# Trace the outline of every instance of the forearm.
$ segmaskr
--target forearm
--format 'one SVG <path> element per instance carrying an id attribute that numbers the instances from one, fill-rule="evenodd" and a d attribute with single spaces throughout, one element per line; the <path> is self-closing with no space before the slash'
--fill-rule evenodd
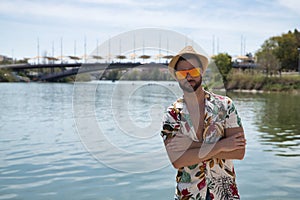
<path id="1" fill-rule="evenodd" d="M 219 143 L 214 143 L 216 144 L 203 144 L 202 143 L 201 148 L 191 148 L 183 152 L 168 152 L 170 160 L 175 168 L 179 168 L 192 165 L 197 164 L 211 158 L 215 156 L 219 153 L 221 152 L 221 147 Z"/>
<path id="2" fill-rule="evenodd" d="M 201 148 L 202 142 L 199 142 L 193 141 L 189 148 L 190 149 L 197 148 Z"/>
<path id="3" fill-rule="evenodd" d="M 190 147 L 190 148 L 185 151 L 173 152 L 175 151 L 168 151 L 169 157 L 171 160 L 174 167 L 177 168 L 193 165 L 204 161 L 212 158 L 229 159 L 243 159 L 245 154 L 245 147 L 244 142 L 238 143 L 235 145 L 229 148 L 228 145 L 228 140 L 232 138 L 233 137 L 230 138 L 221 140 L 216 143 L 212 144 L 208 144 L 197 142 L 193 143 Z M 240 136 L 236 137 L 240 139 Z"/>
<path id="4" fill-rule="evenodd" d="M 246 141 L 244 137 L 244 133 L 243 132 L 234 134 L 226 138 L 222 139 L 217 142 L 213 144 L 209 144 L 198 142 L 191 142 L 188 140 L 184 143 L 188 145 L 183 145 L 184 149 L 179 147 L 181 142 L 186 140 L 186 138 L 181 136 L 175 136 L 174 138 L 166 140 L 165 143 L 167 152 L 172 163 L 175 168 L 179 168 L 196 164 L 214 157 L 224 159 L 243 159 L 245 152 Z"/>
<path id="5" fill-rule="evenodd" d="M 225 159 L 236 159 L 240 160 L 244 158 L 245 153 L 245 149 L 237 149 L 239 150 L 229 151 L 230 152 L 221 151 L 213 156 L 214 158 Z M 190 149 L 197 149 L 201 148 L 202 143 L 198 142 L 193 142 L 189 148 Z"/>
<path id="6" fill-rule="evenodd" d="M 240 160 L 244 158 L 245 155 L 246 141 L 243 134 L 242 138 L 244 138 L 244 144 L 241 148 L 233 150 L 234 151 L 221 151 L 212 157 L 215 157 L 213 158 L 226 159 L 236 159 Z M 243 132 L 243 128 L 241 127 L 238 127 L 234 128 L 226 129 L 226 136 L 229 137 L 234 135 L 238 133 L 239 132 Z M 193 142 L 190 148 L 200 148 L 202 143 L 200 142 Z M 223 143 L 226 138 L 224 138 L 219 141 L 219 142 Z"/>
<path id="7" fill-rule="evenodd" d="M 228 152 L 223 152 L 225 151 L 217 153 L 214 157 L 213 155 L 214 158 L 225 159 L 231 159 L 242 160 L 244 158 L 245 154 L 245 149 L 240 149 L 236 150 Z"/>

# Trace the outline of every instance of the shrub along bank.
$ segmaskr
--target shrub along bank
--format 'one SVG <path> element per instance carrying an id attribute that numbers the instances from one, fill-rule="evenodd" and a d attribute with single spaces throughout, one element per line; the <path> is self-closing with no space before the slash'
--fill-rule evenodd
<path id="1" fill-rule="evenodd" d="M 285 91 L 300 90 L 300 75 L 292 75 L 270 76 L 265 76 L 264 74 L 258 73 L 249 73 L 236 72 L 230 74 L 229 73 L 227 87 L 226 85 L 227 90 L 252 90 L 273 91 Z"/>

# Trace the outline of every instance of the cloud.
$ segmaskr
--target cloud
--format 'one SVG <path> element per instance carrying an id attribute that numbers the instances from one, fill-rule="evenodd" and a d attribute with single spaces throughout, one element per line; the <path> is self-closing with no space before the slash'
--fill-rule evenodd
<path id="1" fill-rule="evenodd" d="M 80 37 L 90 31 L 99 38 L 99 34 L 109 36 L 122 32 L 145 27 L 155 27 L 177 31 L 188 36 L 192 36 L 194 40 L 211 40 L 213 34 L 225 42 L 227 39 L 225 49 L 234 49 L 238 46 L 241 35 L 247 36 L 247 41 L 254 41 L 247 45 L 253 49 L 260 44 L 267 38 L 295 28 L 299 27 L 299 11 L 297 10 L 300 6 L 298 0 L 283 0 L 271 1 L 259 0 L 231 1 L 217 0 L 213 1 L 207 0 L 196 1 L 190 0 L 183 1 L 177 0 L 172 1 L 164 0 L 66 0 L 51 0 L 40 1 L 18 0 L 0 0 L 0 10 L 1 16 L 0 23 L 4 26 L 10 23 L 11 31 L 18 32 L 25 32 L 29 35 L 38 35 L 42 38 L 54 30 L 60 35 L 64 33 L 75 35 Z M 4 35 L 13 35 L 7 28 Z"/>
<path id="2" fill-rule="evenodd" d="M 300 1 L 298 0 L 278 0 L 279 5 L 283 6 L 283 7 L 287 8 L 294 13 L 300 16 Z"/>
<path id="3" fill-rule="evenodd" d="M 170 1 L 161 0 L 145 1 L 123 0 L 78 0 L 74 2 L 45 1 L 41 4 L 34 1 L 25 1 L 11 0 L 9 1 L 0 1 L 0 12 L 8 15 L 19 16 L 19 19 L 44 20 L 48 22 L 61 23 L 75 23 L 79 24 L 88 23 L 92 26 L 94 23 L 103 25 L 103 27 L 137 27 L 150 26 L 176 28 L 180 27 L 190 29 L 204 28 L 214 30 L 228 30 L 237 31 L 241 30 L 248 31 L 253 31 L 252 25 L 264 24 L 264 22 L 273 20 L 281 16 L 278 12 L 264 10 L 265 8 L 258 6 L 256 8 L 242 3 L 218 1 L 214 4 L 208 3 L 211 1 L 205 1 L 190 3 L 188 1 L 183 3 L 177 2 L 170 3 Z M 15 9 L 16 5 L 20 9 Z"/>
<path id="4" fill-rule="evenodd" d="M 159 25 L 166 25 L 166 21 L 169 25 L 169 20 L 163 19 L 165 11 L 157 9 L 151 11 L 147 10 L 143 4 L 137 4 L 133 1 L 129 0 L 122 1 L 118 0 L 109 1 L 95 0 L 81 0 L 76 3 L 78 4 L 64 3 L 60 3 L 53 1 L 46 1 L 42 3 L 38 3 L 30 1 L 15 1 L 0 1 L 0 12 L 9 16 L 13 16 L 14 20 L 18 17 L 21 19 L 33 19 L 31 20 L 43 19 L 61 22 L 65 20 L 84 23 L 85 22 L 95 22 L 102 23 L 105 25 L 111 25 L 124 23 L 129 24 L 134 24 L 139 26 L 147 24 L 154 25 L 153 21 Z M 80 3 L 92 3 L 97 5 L 83 4 Z M 19 9 L 15 9 L 17 5 Z M 182 20 L 176 20 L 180 22 Z"/>

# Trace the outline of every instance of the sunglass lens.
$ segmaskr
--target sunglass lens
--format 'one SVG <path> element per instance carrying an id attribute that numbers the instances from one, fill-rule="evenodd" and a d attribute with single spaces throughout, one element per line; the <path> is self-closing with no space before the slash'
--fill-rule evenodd
<path id="1" fill-rule="evenodd" d="M 176 76 L 179 80 L 182 80 L 186 78 L 187 74 L 190 74 L 190 76 L 195 77 L 197 77 L 201 75 L 201 73 L 200 68 L 193 68 L 195 69 L 187 70 L 177 71 L 175 72 Z"/>

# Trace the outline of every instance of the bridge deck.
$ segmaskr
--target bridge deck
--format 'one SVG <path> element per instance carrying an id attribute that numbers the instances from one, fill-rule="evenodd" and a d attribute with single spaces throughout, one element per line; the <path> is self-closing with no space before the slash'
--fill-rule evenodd
<path id="1" fill-rule="evenodd" d="M 160 67 L 167 68 L 168 63 L 151 63 L 147 64 L 135 63 L 86 63 L 82 64 L 82 63 L 63 63 L 59 64 L 44 64 L 34 65 L 26 64 L 4 65 L 0 66 L 0 68 L 4 68 L 11 69 L 16 71 L 28 69 L 33 69 L 54 68 L 59 68 L 63 70 L 59 72 L 53 72 L 45 74 L 40 75 L 38 76 L 38 80 L 47 81 L 52 81 L 69 76 L 70 76 L 82 73 L 86 73 L 96 71 L 114 69 L 125 69 L 137 67 L 139 66 L 147 68 L 152 67 Z"/>

